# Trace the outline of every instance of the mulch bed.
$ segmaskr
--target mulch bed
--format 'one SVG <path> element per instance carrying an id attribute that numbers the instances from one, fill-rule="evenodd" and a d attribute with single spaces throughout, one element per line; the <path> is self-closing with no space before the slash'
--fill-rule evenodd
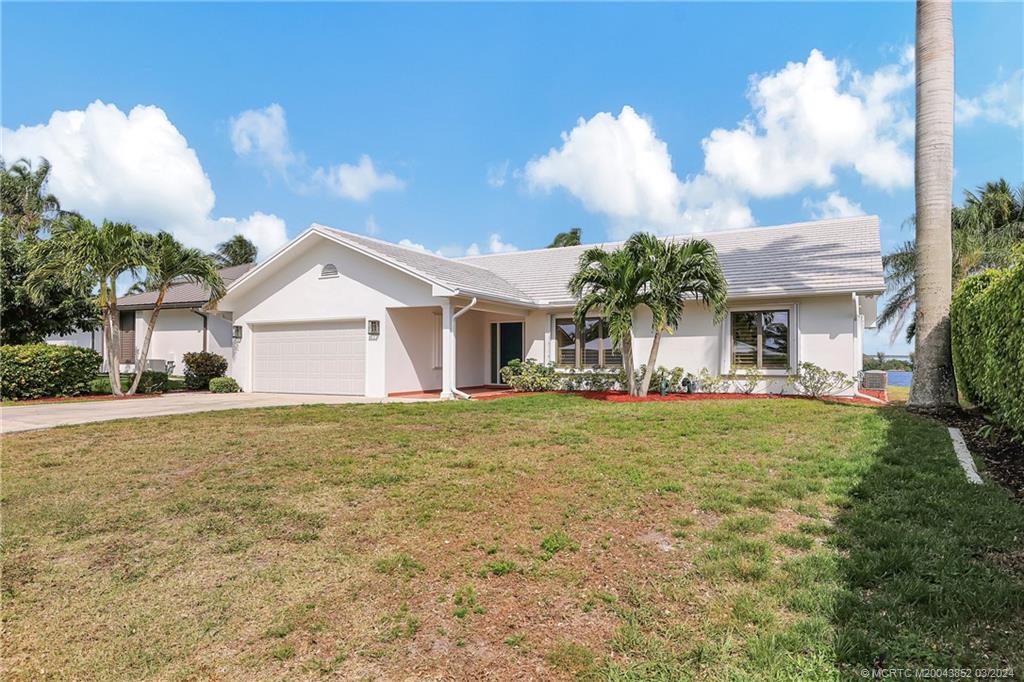
<path id="1" fill-rule="evenodd" d="M 938 417 L 950 427 L 959 428 L 972 454 L 984 460 L 986 472 L 991 478 L 1007 489 L 1020 501 L 1024 502 L 1024 442 L 1011 439 L 1009 430 L 1003 429 L 994 429 L 986 436 L 982 428 L 990 424 L 979 410 L 955 410 L 943 414 Z"/>
<path id="2" fill-rule="evenodd" d="M 674 393 L 663 396 L 659 394 L 650 394 L 646 396 L 630 396 L 623 392 L 617 391 L 579 391 L 572 394 L 593 400 L 628 403 L 640 402 L 723 400 L 760 400 L 783 399 L 814 399 L 807 396 L 768 394 L 718 393 Z M 865 398 L 849 397 L 830 397 L 821 399 L 826 402 L 874 406 L 879 407 L 879 403 Z"/>
<path id="3" fill-rule="evenodd" d="M 125 400 L 151 398 L 159 397 L 160 394 L 137 394 L 132 396 L 94 395 L 74 396 L 66 397 L 44 398 L 17 401 L 8 405 L 12 407 L 16 406 L 55 403 L 82 402 L 104 401 L 111 400 Z"/>

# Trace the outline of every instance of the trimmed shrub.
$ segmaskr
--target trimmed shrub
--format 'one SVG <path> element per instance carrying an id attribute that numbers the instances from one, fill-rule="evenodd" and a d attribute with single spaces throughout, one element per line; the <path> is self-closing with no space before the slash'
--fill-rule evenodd
<path id="1" fill-rule="evenodd" d="M 90 382 L 96 374 L 102 361 L 100 354 L 90 349 L 68 346 L 51 345 L 43 343 L 0 347 L 0 397 L 7 400 L 24 400 L 38 398 L 72 396 L 88 392 Z"/>
<path id="2" fill-rule="evenodd" d="M 233 378 L 227 377 L 215 377 L 209 380 L 209 390 L 213 393 L 235 393 L 240 391 L 240 388 L 238 384 Z"/>
<path id="3" fill-rule="evenodd" d="M 983 407 L 1017 433 L 1024 436 L 1024 244 L 1015 249 L 1015 262 L 1007 269 L 987 271 L 964 279 L 959 285 L 952 299 L 951 316 L 952 347 L 957 379 L 966 397 L 972 402 Z"/>
<path id="4" fill-rule="evenodd" d="M 827 370 L 812 363 L 804 362 L 799 365 L 795 373 L 789 377 L 788 381 L 799 394 L 816 398 L 832 395 L 840 392 L 856 384 L 857 379 L 848 375 L 841 371 L 833 371 Z"/>
<path id="5" fill-rule="evenodd" d="M 218 354 L 207 352 L 185 353 L 183 357 L 185 368 L 184 375 L 187 388 L 194 390 L 203 390 L 207 389 L 212 378 L 224 376 L 228 367 L 227 360 Z"/>
<path id="6" fill-rule="evenodd" d="M 755 392 L 759 384 L 765 380 L 765 376 L 764 372 L 757 368 L 747 368 L 745 369 L 734 369 L 733 372 L 734 387 L 736 392 L 744 394 L 751 394 Z"/>
<path id="7" fill-rule="evenodd" d="M 501 379 L 515 391 L 544 391 L 557 390 L 560 380 L 557 375 L 553 364 L 543 364 L 531 359 L 525 361 L 513 360 L 506 366 L 501 369 Z"/>
<path id="8" fill-rule="evenodd" d="M 696 376 L 692 380 L 698 388 L 701 393 L 719 393 L 724 391 L 727 385 L 727 380 L 721 376 L 716 374 L 712 374 L 708 368 L 703 367 Z"/>
<path id="9" fill-rule="evenodd" d="M 144 371 L 136 393 L 142 394 L 161 393 L 165 392 L 168 384 L 168 375 L 162 372 L 150 371 Z M 94 395 L 111 395 L 112 391 L 109 376 L 101 376 L 93 379 L 90 383 L 90 393 Z M 134 378 L 134 373 L 122 373 L 121 378 L 121 387 L 123 393 L 128 391 Z"/>

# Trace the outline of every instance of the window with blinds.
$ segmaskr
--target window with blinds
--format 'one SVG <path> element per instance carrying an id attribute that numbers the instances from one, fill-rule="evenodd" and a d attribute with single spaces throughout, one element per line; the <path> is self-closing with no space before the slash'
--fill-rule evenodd
<path id="1" fill-rule="evenodd" d="M 770 311 L 754 311 L 732 312 L 730 316 L 731 336 L 731 358 L 732 366 L 738 368 L 778 369 L 784 370 L 789 368 L 790 346 L 789 310 L 772 310 Z"/>
<path id="2" fill-rule="evenodd" d="M 613 349 L 612 341 L 608 337 L 605 323 L 599 318 L 587 318 L 581 330 L 571 318 L 560 318 L 555 320 L 556 363 L 561 366 L 581 368 L 598 367 L 622 367 L 622 357 L 620 352 Z"/>

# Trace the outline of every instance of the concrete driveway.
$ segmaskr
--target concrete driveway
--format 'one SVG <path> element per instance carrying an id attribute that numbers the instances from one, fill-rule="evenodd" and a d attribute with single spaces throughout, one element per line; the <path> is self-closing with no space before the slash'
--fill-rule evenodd
<path id="1" fill-rule="evenodd" d="M 404 398 L 372 399 L 350 396 L 254 393 L 219 394 L 202 393 L 170 393 L 158 397 L 121 400 L 59 403 L 0 407 L 0 434 L 51 428 L 56 426 L 104 421 L 233 409 L 313 404 L 335 404 L 401 402 L 418 402 L 414 399 Z"/>

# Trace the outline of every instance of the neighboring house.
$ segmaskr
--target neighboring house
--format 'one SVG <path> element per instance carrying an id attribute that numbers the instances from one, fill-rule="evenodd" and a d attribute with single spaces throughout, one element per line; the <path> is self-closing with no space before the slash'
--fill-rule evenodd
<path id="1" fill-rule="evenodd" d="M 238 339 L 230 372 L 246 391 L 368 395 L 373 396 L 436 390 L 450 398 L 462 387 L 500 384 L 500 368 L 516 357 L 580 368 L 621 366 L 622 358 L 613 348 L 597 315 L 578 330 L 572 321 L 573 300 L 566 287 L 585 246 L 534 250 L 454 259 L 315 224 L 258 266 L 234 281 L 216 309 L 232 315 Z M 773 391 L 783 389 L 789 370 L 802 361 L 854 375 L 862 369 L 863 329 L 874 324 L 876 299 L 884 288 L 877 217 L 870 216 L 702 234 L 718 251 L 729 286 L 729 311 L 722 324 L 714 324 L 709 310 L 695 302 L 687 305 L 679 330 L 663 338 L 657 364 L 668 368 L 679 366 L 695 373 L 706 366 L 713 374 L 730 374 L 734 367 L 760 367 L 772 380 Z M 646 362 L 652 337 L 649 310 L 636 312 L 634 332 L 637 365 Z"/>
<path id="2" fill-rule="evenodd" d="M 211 295 L 207 288 L 186 282 L 170 286 L 165 296 L 152 338 L 147 365 L 151 368 L 161 368 L 166 363 L 173 363 L 175 375 L 183 372 L 183 355 L 190 352 L 207 351 L 223 355 L 230 364 L 233 354 L 231 315 L 205 309 Z M 118 298 L 121 331 L 120 338 L 122 371 L 132 371 L 142 347 L 158 294 L 156 290 Z M 103 333 L 101 329 L 92 332 L 80 332 L 71 335 L 47 338 L 47 343 L 84 346 L 103 353 Z M 254 264 L 244 264 L 218 270 L 227 286 L 254 267 Z"/>

